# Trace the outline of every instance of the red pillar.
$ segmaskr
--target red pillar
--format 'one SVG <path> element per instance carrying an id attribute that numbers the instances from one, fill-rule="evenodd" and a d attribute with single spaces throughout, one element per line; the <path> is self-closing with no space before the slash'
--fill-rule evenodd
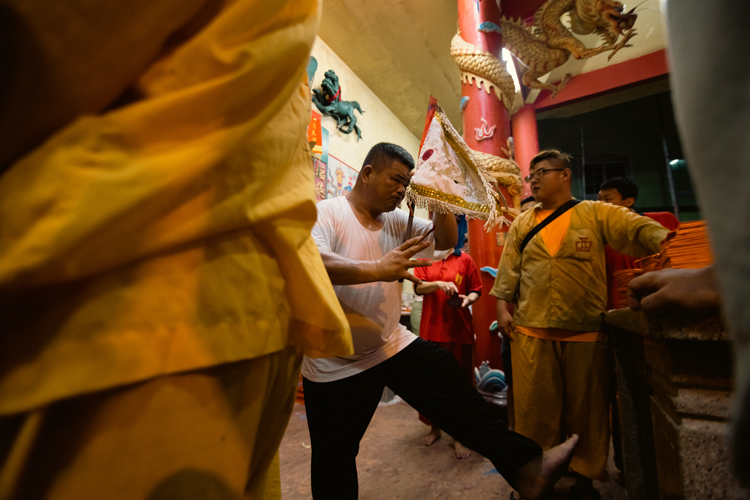
<path id="1" fill-rule="evenodd" d="M 470 148 L 497 156 L 506 157 L 501 148 L 507 148 L 507 140 L 510 135 L 510 117 L 506 108 L 493 92 L 488 93 L 483 89 L 478 89 L 475 84 L 462 83 L 462 95 L 470 98 L 463 114 L 464 139 Z M 502 47 L 502 39 L 500 34 L 495 32 L 485 33 L 477 31 L 480 23 L 488 21 L 500 24 L 500 13 L 496 0 L 458 0 L 458 12 L 461 37 L 466 41 L 482 49 L 500 59 Z M 488 294 L 495 281 L 489 274 L 482 272 L 483 292 L 480 299 L 472 306 L 476 339 L 476 365 L 488 360 L 491 368 L 501 369 L 500 340 L 496 334 L 490 334 L 489 325 L 496 320 L 496 299 Z M 497 267 L 502 251 L 507 226 L 492 231 L 488 233 L 484 230 L 484 222 L 479 220 L 470 220 L 469 225 L 469 241 L 470 253 L 479 268 L 487 266 Z M 482 127 L 482 117 L 486 121 L 489 127 L 496 126 L 494 137 L 477 142 L 475 129 Z M 502 190 L 508 202 L 512 204 L 512 198 L 503 186 Z"/>
<path id="2" fill-rule="evenodd" d="M 512 116 L 512 127 L 515 150 L 515 158 L 521 170 L 522 178 L 529 174 L 529 164 L 531 160 L 539 151 L 537 124 L 534 105 L 526 104 Z M 531 195 L 530 186 L 524 182 L 521 198 L 523 199 Z"/>

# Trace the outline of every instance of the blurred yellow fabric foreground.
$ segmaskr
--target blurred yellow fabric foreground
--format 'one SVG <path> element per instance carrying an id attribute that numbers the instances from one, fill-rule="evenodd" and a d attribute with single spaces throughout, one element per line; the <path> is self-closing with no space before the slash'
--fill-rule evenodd
<path id="1" fill-rule="evenodd" d="M 19 436 L 0 470 L 0 499 L 93 500 L 195 500 L 280 500 L 278 449 L 294 404 L 300 364 L 299 349 L 289 347 L 285 350 L 252 360 L 226 364 L 206 369 L 154 378 L 146 382 L 63 400 L 38 410 L 0 420 L 0 436 L 11 426 L 16 426 Z"/>
<path id="2" fill-rule="evenodd" d="M 313 355 L 346 355 L 352 351 L 347 324 L 309 232 L 316 218 L 314 188 L 305 131 L 309 118 L 309 88 L 300 85 L 319 21 L 319 7 L 315 1 L 234 0 L 222 3 L 210 2 L 196 17 L 209 19 L 189 39 L 155 61 L 134 84 L 136 101 L 101 114 L 78 117 L 20 160 L 0 177 L 0 316 L 4 321 L 0 338 L 0 415 L 24 411 L 62 398 L 167 374 L 262 356 L 295 344 Z M 55 2 L 23 2 L 27 24 L 33 24 L 35 6 L 60 26 L 57 38 L 80 36 L 72 31 L 88 13 L 96 26 L 98 3 L 70 0 L 80 8 L 65 10 Z M 141 32 L 140 11 L 128 2 L 104 2 L 108 11 L 119 5 L 120 24 Z M 183 1 L 154 1 L 168 22 L 184 10 Z M 49 50 L 76 67 L 78 54 Z M 129 59 L 128 46 L 118 46 L 109 58 Z M 65 46 L 47 34 L 33 43 Z M 89 36 L 107 36 L 106 31 L 97 28 Z"/>
<path id="3" fill-rule="evenodd" d="M 150 467 L 164 453 L 185 458 L 178 467 L 201 467 L 201 456 L 175 453 L 172 444 L 232 437 L 189 427 L 197 421 L 234 430 L 236 454 L 231 484 L 247 486 L 244 495 L 257 496 L 289 418 L 303 350 L 314 357 L 351 354 L 350 332 L 310 233 L 316 218 L 313 176 L 305 131 L 311 113 L 305 68 L 319 22 L 320 6 L 317 0 L 116 0 L 98 3 L 87 0 L 0 0 L 0 11 L 9 27 L 0 43 L 11 70 L 0 82 L 0 319 L 0 498 L 25 482 L 41 450 L 58 451 L 57 462 L 44 459 L 45 468 L 33 469 L 32 483 L 60 478 L 51 488 L 82 479 L 81 487 L 135 476 L 177 472 Z M 54 440 L 71 419 L 77 425 L 64 450 Z M 184 409 L 159 420 L 151 404 Z M 206 417 L 189 412 L 212 405 L 223 408 Z M 132 440 L 144 458 L 117 447 Z M 167 388 L 166 397 L 150 399 L 148 388 Z M 207 443 L 217 448 L 205 456 L 223 456 L 218 442 Z M 38 494 L 52 498 L 65 489 Z"/>

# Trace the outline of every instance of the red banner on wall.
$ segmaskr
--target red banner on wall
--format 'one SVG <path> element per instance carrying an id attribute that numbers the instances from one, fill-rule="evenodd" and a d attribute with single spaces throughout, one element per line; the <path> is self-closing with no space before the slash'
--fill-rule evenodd
<path id="1" fill-rule="evenodd" d="M 311 146 L 312 152 L 319 155 L 323 153 L 322 140 L 322 135 L 321 114 L 313 110 L 311 119 L 307 129 L 308 140 Z"/>

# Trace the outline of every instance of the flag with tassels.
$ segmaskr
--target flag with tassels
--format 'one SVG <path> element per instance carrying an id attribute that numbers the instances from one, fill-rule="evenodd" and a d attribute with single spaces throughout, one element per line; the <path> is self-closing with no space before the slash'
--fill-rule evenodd
<path id="1" fill-rule="evenodd" d="M 477 157 L 454 128 L 435 98 L 431 97 L 415 170 L 409 187 L 406 194 L 407 203 L 435 212 L 460 214 L 486 221 L 485 228 L 489 230 L 496 225 L 505 221 L 498 208 L 498 203 L 507 208 L 507 203 L 496 183 L 481 159 Z"/>

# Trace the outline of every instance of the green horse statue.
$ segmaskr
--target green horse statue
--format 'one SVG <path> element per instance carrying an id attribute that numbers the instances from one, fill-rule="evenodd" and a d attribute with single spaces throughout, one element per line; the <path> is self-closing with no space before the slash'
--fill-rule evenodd
<path id="1" fill-rule="evenodd" d="M 342 132 L 348 134 L 355 130 L 359 140 L 361 138 L 361 130 L 356 124 L 357 120 L 354 114 L 355 108 L 360 114 L 364 113 L 357 101 L 341 101 L 341 89 L 338 78 L 333 70 L 329 70 L 325 72 L 325 77 L 321 84 L 321 89 L 313 89 L 313 95 L 312 99 L 316 106 L 322 114 L 334 117 L 337 123 L 337 128 Z"/>

